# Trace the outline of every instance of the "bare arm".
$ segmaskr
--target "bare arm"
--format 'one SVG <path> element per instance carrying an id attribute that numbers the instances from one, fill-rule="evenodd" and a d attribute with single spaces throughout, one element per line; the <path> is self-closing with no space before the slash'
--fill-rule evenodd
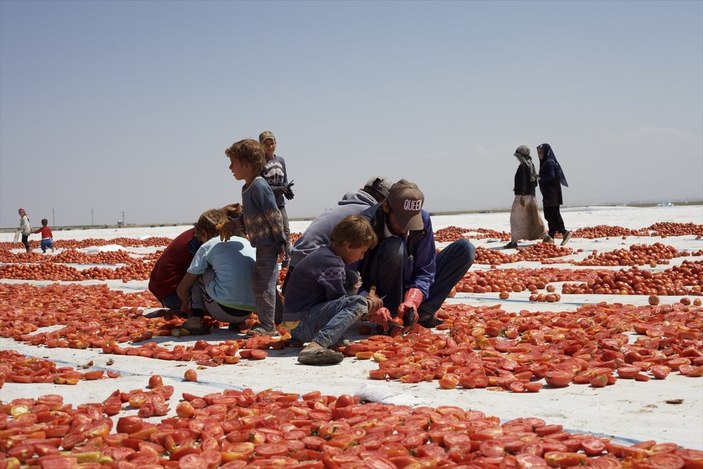
<path id="1" fill-rule="evenodd" d="M 177 287 L 177 293 L 182 302 L 182 311 L 187 311 L 190 309 L 189 306 L 191 295 L 191 289 L 196 280 L 198 276 L 187 272 Z"/>

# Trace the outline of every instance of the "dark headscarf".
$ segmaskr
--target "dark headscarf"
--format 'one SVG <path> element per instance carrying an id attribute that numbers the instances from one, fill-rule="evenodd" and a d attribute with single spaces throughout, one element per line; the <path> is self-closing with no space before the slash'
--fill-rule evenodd
<path id="1" fill-rule="evenodd" d="M 551 147 L 548 143 L 543 143 L 537 147 L 538 151 L 540 148 L 545 156 L 540 161 L 540 168 L 539 175 L 541 179 L 550 180 L 554 177 L 550 174 L 553 170 L 555 172 L 554 176 L 558 177 L 559 181 L 563 186 L 568 187 L 568 183 L 565 177 L 565 175 Z"/>

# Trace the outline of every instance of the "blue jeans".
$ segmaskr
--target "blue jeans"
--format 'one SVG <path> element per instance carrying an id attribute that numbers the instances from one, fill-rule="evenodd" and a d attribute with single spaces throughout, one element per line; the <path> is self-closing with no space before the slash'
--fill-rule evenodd
<path id="1" fill-rule="evenodd" d="M 391 237 L 384 240 L 377 249 L 366 278 L 363 278 L 365 288 L 375 285 L 380 293 L 385 295 L 384 304 L 390 311 L 392 315 L 396 316 L 398 307 L 403 300 L 407 289 L 404 281 L 405 267 L 408 263 L 407 245 L 400 237 Z M 460 239 L 447 246 L 436 255 L 436 266 L 434 283 L 429 287 L 429 294 L 419 308 L 420 315 L 432 315 L 440 308 L 452 289 L 466 273 L 474 262 L 475 256 L 475 248 L 467 239 Z"/>
<path id="2" fill-rule="evenodd" d="M 52 238 L 43 238 L 40 243 L 40 247 L 41 247 L 43 253 L 46 253 L 46 248 L 54 249 L 53 241 Z"/>
<path id="3" fill-rule="evenodd" d="M 366 299 L 360 295 L 344 296 L 337 299 L 317 304 L 308 310 L 301 313 L 302 317 L 297 327 L 291 331 L 291 336 L 298 341 L 305 342 L 314 341 L 323 347 L 328 348 L 337 343 L 342 339 L 345 332 L 367 312 L 367 306 Z"/>
<path id="4" fill-rule="evenodd" d="M 159 300 L 163 307 L 168 308 L 168 309 L 180 311 L 182 306 L 182 301 L 176 292 L 174 292 Z"/>
<path id="5" fill-rule="evenodd" d="M 430 286 L 428 298 L 420 305 L 419 310 L 420 315 L 433 315 L 442 305 L 455 285 L 457 284 L 470 268 L 475 259 L 475 248 L 467 239 L 459 239 L 446 247 L 437 254 L 436 259 L 436 274 L 434 283 Z"/>

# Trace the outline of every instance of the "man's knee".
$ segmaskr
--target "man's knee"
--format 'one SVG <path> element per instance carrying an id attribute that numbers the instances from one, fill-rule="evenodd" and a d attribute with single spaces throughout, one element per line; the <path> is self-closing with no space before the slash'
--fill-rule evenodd
<path id="1" fill-rule="evenodd" d="M 467 270 L 471 267 L 475 259 L 475 253 L 476 251 L 474 245 L 465 239 L 460 239 L 450 244 L 452 254 L 452 258 L 457 260 L 461 259 L 466 266 Z"/>

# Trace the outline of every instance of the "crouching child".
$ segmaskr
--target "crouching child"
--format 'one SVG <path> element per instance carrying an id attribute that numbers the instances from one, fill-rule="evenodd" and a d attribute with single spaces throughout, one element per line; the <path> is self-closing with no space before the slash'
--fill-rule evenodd
<path id="1" fill-rule="evenodd" d="M 181 325 L 180 335 L 207 333 L 209 328 L 202 321 L 207 314 L 217 321 L 228 323 L 229 330 L 240 331 L 246 328 L 246 321 L 255 309 L 255 298 L 252 287 L 252 280 L 255 264 L 256 252 L 247 239 L 231 234 L 231 221 L 224 210 L 212 209 L 202 214 L 194 228 L 194 235 L 202 244 L 195 254 L 187 271 L 177 287 L 177 291 L 182 303 L 181 310 L 189 312 L 188 320 Z"/>
<path id="2" fill-rule="evenodd" d="M 345 218 L 335 226 L 331 234 L 329 245 L 323 245 L 304 258 L 296 267 L 290 277 L 285 296 L 282 326 L 290 331 L 292 340 L 307 344 L 299 354 L 298 362 L 308 365 L 332 365 L 342 361 L 344 355 L 330 348 L 342 340 L 345 332 L 355 323 L 384 310 L 382 301 L 372 292 L 366 297 L 357 294 L 361 282 L 358 273 L 348 267 L 362 259 L 366 251 L 377 245 L 377 238 L 367 218 L 353 215 Z"/>

